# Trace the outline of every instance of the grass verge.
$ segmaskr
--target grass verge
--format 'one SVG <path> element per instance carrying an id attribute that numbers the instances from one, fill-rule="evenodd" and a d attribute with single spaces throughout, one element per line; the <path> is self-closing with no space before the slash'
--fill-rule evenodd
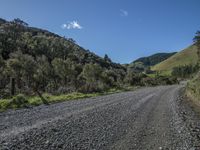
<path id="1" fill-rule="evenodd" d="M 49 104 L 61 102 L 71 100 L 73 100 L 87 98 L 99 96 L 111 94 L 118 93 L 126 91 L 131 91 L 136 89 L 136 87 L 125 87 L 127 88 L 119 89 L 111 89 L 105 92 L 101 93 L 91 93 L 87 94 L 74 92 L 74 93 L 59 95 L 57 95 L 43 94 L 43 96 L 47 101 Z M 5 110 L 12 109 L 25 108 L 42 105 L 43 103 L 40 97 L 36 96 L 31 96 L 33 97 L 27 96 L 25 96 L 21 94 L 18 95 L 13 97 L 9 99 L 4 99 L 0 100 L 0 112 L 7 111 Z"/>
<path id="2" fill-rule="evenodd" d="M 200 106 L 200 77 L 198 74 L 196 77 L 189 82 L 188 82 L 186 90 L 186 95 L 191 99 L 198 105 Z"/>

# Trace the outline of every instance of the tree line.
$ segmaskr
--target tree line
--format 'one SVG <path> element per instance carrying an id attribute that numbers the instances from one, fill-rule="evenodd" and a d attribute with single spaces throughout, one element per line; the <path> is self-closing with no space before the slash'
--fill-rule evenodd
<path id="1" fill-rule="evenodd" d="M 184 78 L 188 78 L 192 76 L 193 74 L 197 73 L 198 69 L 199 71 L 199 66 L 198 64 L 194 65 L 190 64 L 191 65 L 187 65 L 175 67 L 172 69 L 172 75 L 177 77 Z"/>
<path id="2" fill-rule="evenodd" d="M 195 44 L 197 47 L 198 63 L 200 63 L 200 31 L 197 31 L 195 36 L 193 40 Z"/>

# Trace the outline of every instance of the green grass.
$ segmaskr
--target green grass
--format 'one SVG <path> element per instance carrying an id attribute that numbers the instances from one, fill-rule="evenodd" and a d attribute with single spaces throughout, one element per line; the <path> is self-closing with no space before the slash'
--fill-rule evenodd
<path id="1" fill-rule="evenodd" d="M 43 94 L 43 96 L 50 104 L 53 103 L 65 101 L 79 99 L 93 97 L 100 95 L 100 93 L 85 94 L 81 93 L 72 93 L 68 94 L 62 95 L 57 95 Z M 37 106 L 42 104 L 42 102 L 40 98 L 41 97 L 35 96 L 33 97 L 29 97 L 28 100 L 29 104 L 33 106 Z"/>
<path id="2" fill-rule="evenodd" d="M 171 76 L 171 71 L 159 71 L 159 74 L 156 73 L 146 74 L 148 77 L 155 78 L 159 75 L 159 76 L 163 76 L 167 77 Z"/>
<path id="3" fill-rule="evenodd" d="M 187 95 L 197 102 L 198 103 L 200 104 L 200 74 L 198 73 L 195 78 L 194 78 L 190 81 L 188 82 L 187 86 L 186 90 L 187 88 Z"/>
<path id="4" fill-rule="evenodd" d="M 155 71 L 162 71 L 166 72 L 165 71 L 171 74 L 172 69 L 175 67 L 180 66 L 193 64 L 193 65 L 197 64 L 198 59 L 197 52 L 197 47 L 194 45 L 192 45 L 185 49 L 172 56 L 166 60 L 152 67 L 151 69 Z"/>
<path id="5" fill-rule="evenodd" d="M 13 99 L 15 99 L 15 97 L 14 97 L 10 99 L 6 99 L 0 100 L 0 111 L 4 111 L 8 109 L 25 108 L 23 107 L 32 106 L 38 106 L 42 104 L 44 104 L 43 103 L 40 97 L 36 96 L 31 97 L 25 96 L 25 98 L 27 101 L 26 105 L 21 105 L 16 102 L 13 103 Z M 82 94 L 84 93 L 71 93 L 69 94 L 61 95 L 57 95 L 43 94 L 43 96 L 47 101 L 50 104 L 60 102 L 71 100 L 86 98 L 98 96 L 102 94 L 103 93 Z"/>
<path id="6" fill-rule="evenodd" d="M 127 87 L 120 89 L 116 89 L 114 88 L 102 93 L 91 93 L 87 94 L 81 93 L 76 93 L 76 92 L 68 94 L 58 95 L 43 94 L 43 96 L 47 101 L 49 104 L 66 101 L 80 99 L 93 97 L 105 95 L 122 92 L 124 91 L 128 91 L 135 90 L 136 87 Z M 42 104 L 44 104 L 43 103 L 40 98 L 41 97 L 36 96 L 32 96 L 32 97 L 25 96 L 21 94 L 18 95 L 13 97 L 9 99 L 1 99 L 0 102 L 0 112 L 4 111 L 8 109 L 15 109 L 28 107 L 33 106 L 38 106 Z"/>

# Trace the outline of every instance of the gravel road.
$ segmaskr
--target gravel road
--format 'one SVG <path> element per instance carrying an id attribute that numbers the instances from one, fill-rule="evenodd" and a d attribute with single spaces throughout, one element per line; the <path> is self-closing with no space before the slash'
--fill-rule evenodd
<path id="1" fill-rule="evenodd" d="M 164 86 L 144 88 L 131 92 L 127 92 L 92 98 L 81 100 L 70 101 L 54 104 L 47 106 L 41 106 L 28 109 L 22 109 L 14 111 L 9 111 L 0 113 L 0 150 L 41 150 L 51 150 L 64 149 L 68 150 L 73 149 L 80 149 L 105 150 L 109 149 L 118 150 L 155 150 L 169 149 L 176 150 L 191 150 L 200 149 L 200 118 L 191 108 L 183 97 L 183 85 L 174 85 L 172 86 Z"/>

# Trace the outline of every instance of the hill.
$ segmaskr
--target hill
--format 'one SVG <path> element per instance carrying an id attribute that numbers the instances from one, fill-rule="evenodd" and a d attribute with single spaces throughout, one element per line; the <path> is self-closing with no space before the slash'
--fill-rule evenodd
<path id="1" fill-rule="evenodd" d="M 132 62 L 129 66 L 129 68 L 131 68 L 137 72 L 142 72 L 148 68 L 157 64 L 165 60 L 175 54 L 177 53 L 175 52 L 171 53 L 157 53 L 153 55 L 146 57 L 142 57 Z"/>
<path id="2" fill-rule="evenodd" d="M 102 58 L 78 45 L 73 39 L 59 36 L 46 30 L 31 27 L 25 22 L 19 19 L 15 19 L 12 21 L 7 21 L 3 19 L 0 19 L 0 98 L 10 94 L 10 85 L 12 85 L 11 95 L 18 93 L 32 94 L 36 93 L 40 95 L 45 92 L 58 94 L 60 93 L 81 91 L 82 92 L 95 92 L 110 88 L 121 82 L 126 73 L 126 68 L 119 64 L 112 62 L 110 58 L 106 55 L 106 57 Z"/>
<path id="3" fill-rule="evenodd" d="M 175 52 L 171 53 L 157 53 L 153 55 L 146 57 L 142 57 L 132 62 L 135 63 L 141 62 L 145 65 L 143 66 L 153 66 L 165 60 L 175 54 L 177 53 Z"/>
<path id="4" fill-rule="evenodd" d="M 29 27 L 28 24 L 19 19 L 16 19 L 10 22 L 0 18 L 0 29 L 1 37 L 0 41 L 2 45 L 0 45 L 1 47 L 1 52 L 2 56 L 4 59 L 8 59 L 10 54 L 18 50 L 22 51 L 24 55 L 25 54 L 28 54 L 33 56 L 40 55 L 44 55 L 50 60 L 57 57 L 58 58 L 69 58 L 73 61 L 83 64 L 90 63 L 96 63 L 102 66 L 103 67 L 109 67 L 119 69 L 124 69 L 124 67 L 119 64 L 109 61 L 107 61 L 93 53 L 83 48 L 77 44 L 76 45 L 76 41 L 71 38 L 61 37 L 58 35 L 45 30 L 33 27 Z M 10 41 L 5 42 L 4 40 L 8 39 L 8 37 Z M 36 47 L 37 44 L 37 49 Z"/>
<path id="5" fill-rule="evenodd" d="M 179 52 L 167 59 L 156 65 L 152 67 L 152 70 L 159 71 L 166 71 L 171 72 L 174 67 L 188 65 L 192 65 L 190 64 L 194 65 L 196 64 L 198 59 L 197 52 L 197 47 L 194 45 L 189 46 L 188 48 L 184 49 L 183 50 Z"/>

